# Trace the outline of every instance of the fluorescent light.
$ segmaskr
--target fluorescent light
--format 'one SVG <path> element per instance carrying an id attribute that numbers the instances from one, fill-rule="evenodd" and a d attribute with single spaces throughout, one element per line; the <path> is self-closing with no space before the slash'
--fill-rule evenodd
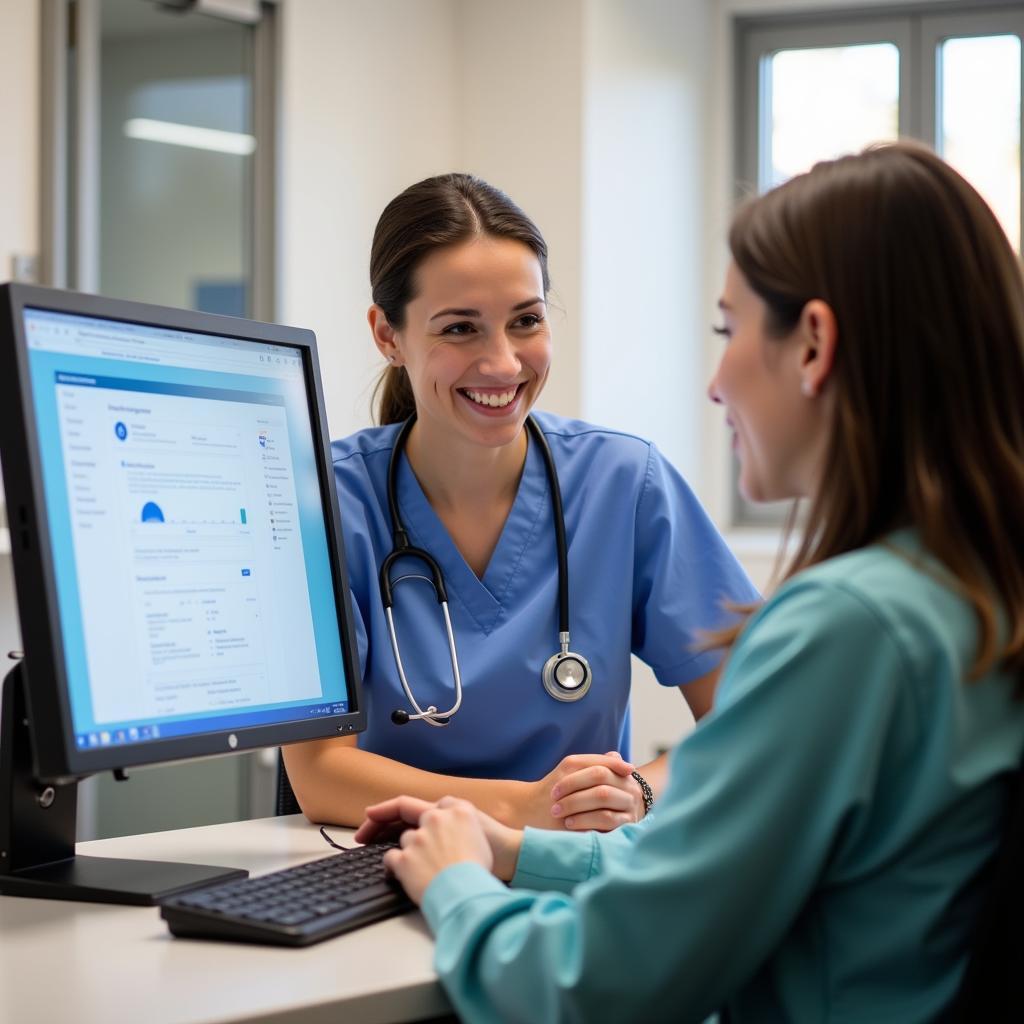
<path id="1" fill-rule="evenodd" d="M 256 147 L 256 138 L 249 134 L 210 129 L 164 121 L 144 118 L 131 118 L 124 123 L 124 134 L 130 138 L 240 155 L 250 155 Z"/>

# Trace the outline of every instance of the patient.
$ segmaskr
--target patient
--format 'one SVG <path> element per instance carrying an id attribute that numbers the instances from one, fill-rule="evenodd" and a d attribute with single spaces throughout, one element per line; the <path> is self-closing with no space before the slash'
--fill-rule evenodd
<path id="1" fill-rule="evenodd" d="M 1010 778 L 1024 744 L 1024 588 L 1024 287 L 1019 263 L 989 208 L 956 172 L 923 147 L 892 143 L 821 165 L 740 209 L 729 235 L 732 257 L 720 303 L 725 346 L 709 394 L 723 407 L 742 468 L 740 486 L 751 500 L 808 499 L 801 542 L 780 588 L 734 632 L 713 638 L 730 649 L 714 709 L 673 753 L 667 790 L 650 816 L 609 835 L 510 830 L 454 797 L 432 804 L 406 797 L 370 807 L 356 838 L 365 841 L 407 824 L 387 862 L 424 913 L 437 938 L 436 966 L 459 1014 L 469 1020 L 698 1021 L 726 1006 L 732 1022 L 931 1021 L 948 1006 L 962 977 L 972 925 L 984 894 L 977 878 L 997 847 Z"/>

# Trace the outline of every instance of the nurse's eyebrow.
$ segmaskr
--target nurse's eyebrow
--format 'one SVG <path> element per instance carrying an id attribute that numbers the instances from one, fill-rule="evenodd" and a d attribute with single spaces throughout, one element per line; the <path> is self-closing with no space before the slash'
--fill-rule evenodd
<path id="1" fill-rule="evenodd" d="M 433 315 L 429 320 L 432 321 L 441 317 L 452 315 L 463 317 L 481 317 L 480 310 L 471 309 L 446 308 Z"/>
<path id="2" fill-rule="evenodd" d="M 730 310 L 731 306 L 728 304 L 724 298 L 720 298 L 717 304 L 719 309 L 726 311 Z"/>

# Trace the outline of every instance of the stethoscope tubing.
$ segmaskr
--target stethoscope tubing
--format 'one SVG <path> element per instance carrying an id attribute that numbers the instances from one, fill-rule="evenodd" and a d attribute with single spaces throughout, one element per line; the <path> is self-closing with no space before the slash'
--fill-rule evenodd
<path id="1" fill-rule="evenodd" d="M 392 648 L 402 687 L 410 703 L 415 710 L 415 715 L 409 715 L 409 720 L 421 720 L 434 727 L 445 727 L 449 720 L 460 708 L 462 701 L 462 687 L 453 631 L 447 601 L 442 601 L 441 606 L 445 622 L 456 695 L 455 704 L 445 712 L 439 712 L 436 706 L 430 705 L 425 709 L 420 706 L 413 694 L 403 666 L 393 619 L 393 611 L 391 606 L 385 608 Z"/>
<path id="2" fill-rule="evenodd" d="M 391 716 L 396 725 L 418 719 L 436 727 L 444 727 L 462 704 L 462 684 L 446 589 L 440 566 L 429 552 L 411 544 L 400 514 L 397 498 L 397 477 L 399 461 L 417 416 L 414 412 L 399 429 L 389 461 L 387 480 L 387 497 L 393 537 L 393 548 L 380 565 L 380 589 L 393 653 L 402 687 L 415 713 L 396 710 Z M 443 613 L 456 692 L 455 702 L 449 710 L 441 713 L 433 704 L 423 709 L 413 695 L 401 657 L 393 614 L 393 588 L 397 583 L 410 578 L 416 578 L 432 584 Z M 575 701 L 589 690 L 591 678 L 589 665 L 583 656 L 569 652 L 569 581 L 567 547 L 561 492 L 553 456 L 541 429 L 532 416 L 528 416 L 524 424 L 543 459 L 550 490 L 558 567 L 558 612 L 560 650 L 545 663 L 542 679 L 546 691 L 558 701 Z M 419 559 L 430 570 L 430 577 L 408 573 L 393 581 L 390 572 L 398 559 Z M 571 663 L 577 665 L 582 673 L 581 680 L 565 684 L 558 676 Z"/>

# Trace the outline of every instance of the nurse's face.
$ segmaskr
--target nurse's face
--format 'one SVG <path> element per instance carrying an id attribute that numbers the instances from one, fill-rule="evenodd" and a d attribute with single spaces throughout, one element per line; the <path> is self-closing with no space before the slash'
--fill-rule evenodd
<path id="1" fill-rule="evenodd" d="M 829 425 L 830 400 L 824 390 L 832 363 L 835 342 L 834 320 L 828 307 L 816 300 L 807 304 L 797 327 L 790 335 L 781 339 L 766 332 L 767 307 L 734 264 L 730 265 L 719 304 L 725 323 L 718 331 L 726 336 L 726 345 L 708 391 L 712 401 L 724 405 L 733 445 L 741 466 L 739 488 L 750 501 L 769 501 L 809 496 L 817 486 Z"/>
<path id="2" fill-rule="evenodd" d="M 547 378 L 552 354 L 541 267 L 532 250 L 520 242 L 483 236 L 458 245 L 434 251 L 416 269 L 414 298 L 407 304 L 405 326 L 394 334 L 395 362 L 406 367 L 416 401 L 418 419 L 425 425 L 488 447 L 507 445 L 516 439 Z"/>

